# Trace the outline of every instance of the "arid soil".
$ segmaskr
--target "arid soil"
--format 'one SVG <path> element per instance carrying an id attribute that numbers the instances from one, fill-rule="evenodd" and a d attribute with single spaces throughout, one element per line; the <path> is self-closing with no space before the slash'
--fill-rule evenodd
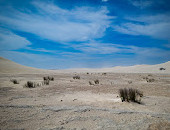
<path id="1" fill-rule="evenodd" d="M 33 130 L 109 130 L 135 130 L 139 129 L 146 130 L 166 130 L 170 129 L 170 74 L 146 74 L 110 73 L 93 73 L 95 72 L 83 73 L 60 73 L 53 72 L 55 73 L 33 74 L 0 74 L 0 129 L 4 130 L 9 129 L 22 130 L 20 129 Z M 122 102 L 118 94 L 118 89 L 125 88 L 135 88 L 143 92 L 144 96 L 142 100 L 141 104 L 130 102 Z M 27 88 L 23 87 L 27 81 L 42 82 L 44 76 L 53 76 L 55 81 L 50 81 L 50 85 L 45 85 L 34 88 Z M 99 79 L 99 84 L 89 85 L 90 80 L 93 84 L 93 80 Z M 9 79 L 16 79 L 21 83 L 17 84 L 13 84 Z M 147 82 L 145 78 L 154 79 L 154 82 Z M 81 79 L 73 79 L 74 75 L 79 75 Z"/>

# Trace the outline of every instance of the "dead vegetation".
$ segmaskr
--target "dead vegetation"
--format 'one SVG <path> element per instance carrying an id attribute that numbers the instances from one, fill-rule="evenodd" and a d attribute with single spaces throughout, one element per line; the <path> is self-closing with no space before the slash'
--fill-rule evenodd
<path id="1" fill-rule="evenodd" d="M 37 86 L 33 83 L 35 82 L 30 81 L 26 81 L 28 82 L 24 85 L 24 87 L 29 88 L 35 88 Z"/>
<path id="2" fill-rule="evenodd" d="M 44 81 L 47 80 L 54 81 L 54 77 L 50 76 L 46 76 L 48 77 L 43 77 Z"/>
<path id="3" fill-rule="evenodd" d="M 97 79 L 95 80 L 94 81 L 95 84 L 99 84 L 99 80 Z"/>
<path id="4" fill-rule="evenodd" d="M 80 79 L 80 76 L 79 75 L 75 75 L 74 77 L 73 75 L 73 79 Z"/>
<path id="5" fill-rule="evenodd" d="M 134 102 L 141 103 L 141 97 L 143 97 L 143 93 L 140 91 L 136 89 L 130 88 L 129 89 L 125 88 L 123 89 L 119 89 L 119 95 L 121 98 L 122 102 L 125 101 L 129 102 L 130 101 Z"/>
<path id="6" fill-rule="evenodd" d="M 16 79 L 11 79 L 10 81 L 14 84 L 19 84 L 19 81 Z"/>

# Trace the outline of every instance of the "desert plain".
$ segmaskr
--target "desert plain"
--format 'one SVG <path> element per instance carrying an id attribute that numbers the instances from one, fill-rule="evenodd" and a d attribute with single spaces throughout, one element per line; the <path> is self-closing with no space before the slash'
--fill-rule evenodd
<path id="1" fill-rule="evenodd" d="M 157 65 L 141 65 L 126 67 L 120 67 L 97 69 L 80 69 L 58 70 L 42 70 L 23 66 L 6 59 L 0 57 L 0 129 L 3 130 L 169 130 L 170 128 L 170 62 Z M 137 89 L 143 92 L 143 96 L 140 104 L 133 102 L 122 102 L 118 90 L 122 88 L 132 88 Z M 54 77 L 54 81 L 50 81 L 49 85 L 41 85 L 34 88 L 28 88 L 23 85 L 28 81 L 39 83 L 42 83 L 45 76 L 50 76 Z M 16 79 L 20 84 L 14 84 L 9 80 Z M 80 79 L 73 79 L 74 76 L 80 76 Z M 95 79 L 99 81 L 99 85 L 94 83 Z M 150 83 L 145 79 L 153 79 Z M 165 68 L 165 70 L 160 70 L 160 68 Z M 88 84 L 90 80 L 92 84 Z"/>

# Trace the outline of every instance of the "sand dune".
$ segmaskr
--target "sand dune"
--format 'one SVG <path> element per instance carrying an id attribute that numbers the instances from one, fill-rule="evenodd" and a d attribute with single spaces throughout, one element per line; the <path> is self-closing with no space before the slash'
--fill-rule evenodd
<path id="1" fill-rule="evenodd" d="M 170 74 L 170 61 L 168 61 L 168 62 L 160 64 L 152 65 L 143 65 L 127 66 L 118 66 L 110 68 L 93 69 L 86 68 L 80 69 L 74 69 L 62 70 L 65 72 L 69 72 L 67 71 L 72 72 L 106 72 L 121 73 L 155 73 Z M 160 68 L 165 68 L 165 70 L 160 70 Z"/>
<path id="2" fill-rule="evenodd" d="M 59 72 L 63 73 L 72 72 L 105 72 L 122 73 L 156 73 L 169 74 L 170 72 L 170 61 L 169 61 L 165 63 L 154 65 L 144 65 L 126 66 L 127 67 L 119 66 L 110 68 L 92 69 L 88 68 L 74 69 L 56 70 L 46 70 L 34 68 L 21 65 L 14 62 L 1 57 L 0 58 L 0 73 L 39 73 L 50 72 L 55 73 Z M 165 68 L 165 70 L 160 70 L 160 68 Z"/>
<path id="3" fill-rule="evenodd" d="M 0 57 L 0 73 L 37 73 L 44 72 L 44 70 L 39 69 L 25 66 L 21 65 L 7 59 Z"/>

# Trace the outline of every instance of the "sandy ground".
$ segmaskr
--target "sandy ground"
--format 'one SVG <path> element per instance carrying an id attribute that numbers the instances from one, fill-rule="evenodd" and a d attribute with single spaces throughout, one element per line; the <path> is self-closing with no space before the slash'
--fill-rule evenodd
<path id="1" fill-rule="evenodd" d="M 146 130 L 170 130 L 170 62 L 157 65 L 141 65 L 126 67 L 120 67 L 97 69 L 81 69 L 59 70 L 42 70 L 21 65 L 0 57 L 0 130 L 65 130 L 139 130 L 137 129 Z M 143 91 L 144 96 L 142 100 L 141 104 L 135 103 L 121 102 L 120 98 L 118 94 L 118 89 L 125 88 L 134 88 Z M 39 86 L 35 88 L 26 88 L 22 86 L 28 81 L 32 81 L 38 83 L 42 82 L 44 76 L 53 76 L 55 81 L 50 81 L 50 85 Z M 89 80 L 93 83 L 97 78 L 100 84 L 90 85 Z M 20 84 L 13 84 L 10 80 L 13 79 L 17 79 Z M 154 82 L 147 82 L 145 78 L 154 79 Z M 73 79 L 74 75 L 79 75 L 81 79 Z M 160 70 L 160 68 L 165 68 L 165 70 Z"/>
<path id="2" fill-rule="evenodd" d="M 111 73 L 101 74 L 103 73 L 73 73 L 57 73 L 35 74 L 0 74 L 0 129 L 4 130 L 9 129 L 21 130 L 19 129 L 37 130 L 110 130 L 138 130 L 136 129 L 149 130 L 166 130 L 170 129 L 170 74 L 145 74 Z M 122 102 L 121 101 L 118 95 L 118 90 L 125 87 L 130 88 L 136 88 L 144 92 L 144 96 L 141 104 Z M 50 82 L 50 85 L 45 85 L 34 88 L 24 88 L 23 85 L 28 81 L 40 82 L 43 81 L 43 77 L 48 75 L 53 76 L 55 80 Z M 89 85 L 89 81 L 95 81 L 93 80 L 98 79 L 100 83 L 96 85 Z M 18 84 L 13 84 L 9 79 L 16 79 L 21 82 Z M 155 81 L 150 83 L 146 81 L 145 77 L 156 79 Z M 81 79 L 73 79 L 73 75 L 79 75 Z"/>

